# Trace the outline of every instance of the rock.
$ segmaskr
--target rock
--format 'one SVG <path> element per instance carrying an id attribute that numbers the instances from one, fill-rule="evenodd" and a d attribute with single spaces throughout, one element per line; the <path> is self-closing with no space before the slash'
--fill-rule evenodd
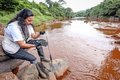
<path id="1" fill-rule="evenodd" d="M 1 73 L 0 76 L 0 80 L 20 80 L 16 77 L 18 76 L 16 76 L 11 72 L 4 72 L 6 73 Z"/>
<path id="2" fill-rule="evenodd" d="M 2 44 L 3 36 L 0 35 L 0 62 L 6 60 L 10 58 L 6 56 L 2 49 Z"/>
<path id="3" fill-rule="evenodd" d="M 47 80 L 56 80 L 56 75 L 55 77 L 54 72 L 49 72 L 49 79 Z"/>
<path id="4" fill-rule="evenodd" d="M 13 69 L 20 65 L 24 62 L 23 60 L 15 59 L 10 59 L 3 62 L 0 62 L 0 73 L 5 72 L 12 71 L 12 69 Z"/>
<path id="5" fill-rule="evenodd" d="M 36 66 L 32 64 L 29 65 L 21 69 L 17 75 L 20 80 L 56 80 L 56 78 L 60 77 L 61 75 L 62 77 L 65 72 L 66 70 L 67 72 L 68 66 L 68 61 L 65 59 L 55 59 L 55 61 L 54 59 L 51 67 L 51 64 L 47 62 L 43 62 L 43 64 L 49 71 L 50 69 L 49 75 L 49 79 L 43 79 L 38 76 L 38 72 Z"/>
<path id="6" fill-rule="evenodd" d="M 56 80 L 56 78 L 53 72 L 49 72 L 49 78 L 48 79 L 44 79 L 40 78 L 36 67 L 36 66 L 32 64 L 27 66 L 26 67 L 19 71 L 17 75 L 20 80 Z"/>
<path id="7" fill-rule="evenodd" d="M 3 61 L 10 59 L 8 58 L 10 57 L 6 56 L 2 49 L 2 46 L 0 46 L 0 62 Z"/>
<path id="8" fill-rule="evenodd" d="M 51 70 L 51 72 L 53 72 L 56 78 L 60 77 L 61 75 L 62 77 L 65 72 L 65 70 L 66 72 L 69 66 L 68 64 L 68 60 L 64 59 L 56 59 L 52 61 L 52 65 L 51 63 L 47 63 L 45 62 L 43 63 L 47 69 Z"/>
<path id="9" fill-rule="evenodd" d="M 39 80 L 38 73 L 38 72 L 35 65 L 31 64 L 23 68 L 19 71 L 17 75 L 20 80 Z"/>
<path id="10" fill-rule="evenodd" d="M 63 76 L 63 75 L 65 72 L 65 70 L 66 72 L 69 66 L 68 64 L 68 60 L 64 59 L 55 59 L 57 60 L 53 60 L 53 69 L 54 73 L 57 78 L 61 76 Z"/>

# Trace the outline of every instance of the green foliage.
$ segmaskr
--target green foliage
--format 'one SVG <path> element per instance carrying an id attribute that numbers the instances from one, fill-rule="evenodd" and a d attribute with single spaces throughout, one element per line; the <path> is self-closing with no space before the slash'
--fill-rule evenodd
<path id="1" fill-rule="evenodd" d="M 29 2 L 26 0 L 18 0 L 18 4 L 19 3 L 16 7 L 17 10 L 20 10 L 24 8 L 32 8 L 33 4 L 32 6 L 33 3 Z"/>
<path id="2" fill-rule="evenodd" d="M 96 17 L 102 17 L 100 16 L 105 17 L 118 16 L 120 16 L 120 9 L 119 11 L 120 5 L 120 0 L 104 0 L 104 1 L 100 3 L 100 4 L 96 6 L 91 8 L 92 9 L 89 9 L 84 12 L 84 13 L 86 13 L 81 15 L 82 12 L 81 11 L 76 14 L 79 14 L 80 12 L 80 16 L 86 16 L 93 17 L 91 16 Z"/>
<path id="3" fill-rule="evenodd" d="M 49 11 L 48 6 L 44 3 L 40 2 L 38 6 L 39 9 L 42 14 L 50 16 L 51 14 Z"/>
<path id="4" fill-rule="evenodd" d="M 73 16 L 79 17 L 83 17 L 83 16 L 85 13 L 85 11 L 81 11 L 74 14 L 76 15 Z"/>
<path id="5" fill-rule="evenodd" d="M 6 24 L 9 20 L 10 20 L 22 9 L 27 8 L 31 10 L 32 10 L 32 11 L 35 15 L 35 19 L 34 24 L 37 25 L 41 22 L 44 21 L 56 19 L 65 19 L 69 18 L 68 19 L 72 17 L 73 13 L 71 8 L 65 8 L 61 5 L 65 4 L 65 1 L 63 0 L 59 0 L 58 2 L 54 2 L 51 0 L 46 0 L 46 3 L 40 2 L 39 4 L 35 3 L 34 0 L 32 1 L 34 2 L 29 2 L 28 0 L 0 0 L 0 23 Z"/>
<path id="6" fill-rule="evenodd" d="M 10 13 L 12 14 L 8 14 L 3 16 L 0 15 L 0 23 L 3 23 L 1 24 L 6 25 L 8 22 L 9 21 L 14 17 L 15 17 L 15 14 L 17 13 Z M 4 13 L 5 13 L 5 12 L 4 11 Z"/>
<path id="7" fill-rule="evenodd" d="M 9 11 L 14 11 L 16 7 L 18 4 L 19 3 L 15 0 L 0 0 L 0 10 Z"/>
<path id="8" fill-rule="evenodd" d="M 120 9 L 118 9 L 115 16 L 116 16 L 120 17 Z"/>

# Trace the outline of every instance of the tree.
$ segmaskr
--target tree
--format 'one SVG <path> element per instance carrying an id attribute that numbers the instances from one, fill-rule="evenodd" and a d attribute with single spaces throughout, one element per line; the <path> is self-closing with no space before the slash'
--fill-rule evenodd
<path id="1" fill-rule="evenodd" d="M 119 16 L 118 13 L 119 15 L 120 1 L 120 0 L 104 0 L 104 1 L 100 3 L 100 4 L 96 6 L 91 8 L 91 9 L 86 10 L 86 13 L 82 15 L 87 17 L 89 16 L 90 18 L 91 16 L 96 17 L 102 17 L 100 16 L 105 17 L 118 16 Z"/>
<path id="2" fill-rule="evenodd" d="M 54 3 L 50 0 L 46 0 L 46 2 L 49 6 L 49 8 L 51 8 L 53 4 Z"/>
<path id="3" fill-rule="evenodd" d="M 9 11 L 13 11 L 17 8 L 16 7 L 19 3 L 15 0 L 0 0 L 0 9 L 2 10 Z"/>
<path id="4" fill-rule="evenodd" d="M 58 3 L 60 3 L 62 6 L 62 4 L 66 4 L 67 3 L 63 0 L 59 0 Z"/>

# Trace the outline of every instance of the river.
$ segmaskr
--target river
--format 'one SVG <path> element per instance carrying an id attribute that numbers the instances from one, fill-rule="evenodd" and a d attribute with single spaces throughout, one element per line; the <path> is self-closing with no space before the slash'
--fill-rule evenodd
<path id="1" fill-rule="evenodd" d="M 114 40 L 106 37 L 106 35 L 99 31 L 95 29 L 95 27 L 99 27 L 99 24 L 96 24 L 86 23 L 82 20 L 71 20 L 71 22 L 62 26 L 61 28 L 57 28 L 50 30 L 46 30 L 46 34 L 43 36 L 42 36 L 45 40 L 47 35 L 50 51 L 52 55 L 53 59 L 64 58 L 68 59 L 69 63 L 69 70 L 65 73 L 66 74 L 57 80 L 120 80 L 120 64 L 117 63 L 120 63 L 120 53 L 118 48 L 114 48 L 116 47 L 110 43 Z M 47 57 L 49 57 L 49 54 L 48 47 L 44 48 Z M 65 23 L 68 21 L 64 22 Z"/>

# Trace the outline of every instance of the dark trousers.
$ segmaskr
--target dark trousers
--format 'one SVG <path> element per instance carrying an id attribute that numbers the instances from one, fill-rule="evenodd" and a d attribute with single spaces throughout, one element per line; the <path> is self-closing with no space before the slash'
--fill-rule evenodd
<path id="1" fill-rule="evenodd" d="M 30 61 L 30 63 L 35 64 L 36 62 L 36 57 L 24 50 L 25 49 L 20 48 L 16 53 L 12 54 L 8 53 L 9 52 L 4 51 L 6 55 L 13 59 L 18 59 Z"/>
<path id="2" fill-rule="evenodd" d="M 26 43 L 31 44 L 37 45 L 36 46 L 36 47 L 38 54 L 39 55 L 41 60 L 45 58 L 44 52 L 42 46 L 44 46 L 45 43 L 47 47 L 46 41 L 41 39 L 39 40 L 30 40 Z M 41 42 L 41 40 L 42 40 L 42 41 Z"/>

